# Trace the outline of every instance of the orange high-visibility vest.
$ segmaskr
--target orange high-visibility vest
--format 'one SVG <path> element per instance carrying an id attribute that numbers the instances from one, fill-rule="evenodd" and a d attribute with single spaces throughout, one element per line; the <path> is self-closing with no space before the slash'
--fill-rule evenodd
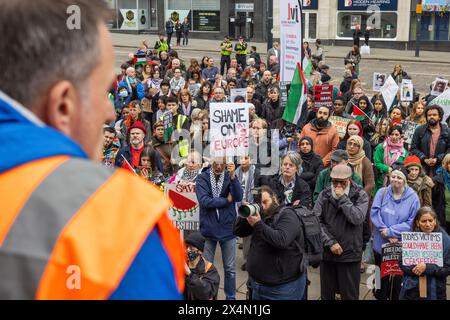
<path id="1" fill-rule="evenodd" d="M 0 299 L 108 299 L 120 283 L 149 234 L 154 228 L 158 228 L 161 242 L 172 264 L 179 293 L 184 291 L 184 272 L 185 254 L 184 247 L 179 235 L 166 213 L 170 203 L 157 188 L 142 179 L 121 169 L 114 170 L 86 160 L 58 156 L 30 162 L 0 174 L 0 214 Z M 80 277 L 81 288 L 74 288 L 77 276 Z"/>

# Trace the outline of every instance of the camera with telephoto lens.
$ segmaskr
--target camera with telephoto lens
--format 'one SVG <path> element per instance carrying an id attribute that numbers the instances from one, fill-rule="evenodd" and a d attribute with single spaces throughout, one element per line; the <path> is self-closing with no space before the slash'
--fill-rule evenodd
<path id="1" fill-rule="evenodd" d="M 253 197 L 254 202 L 250 204 L 245 204 L 241 205 L 238 209 L 238 213 L 240 217 L 244 218 L 248 218 L 250 216 L 254 215 L 258 212 L 260 212 L 262 208 L 261 201 L 261 193 L 259 188 L 254 188 L 256 189 L 251 190 Z"/>
<path id="2" fill-rule="evenodd" d="M 295 135 L 296 126 L 292 124 L 286 124 L 286 126 L 284 127 L 282 132 L 285 138 L 293 138 Z"/>

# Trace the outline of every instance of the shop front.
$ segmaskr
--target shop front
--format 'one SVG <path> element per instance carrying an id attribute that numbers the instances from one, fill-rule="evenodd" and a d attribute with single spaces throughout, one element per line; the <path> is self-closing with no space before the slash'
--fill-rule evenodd
<path id="1" fill-rule="evenodd" d="M 436 47 L 450 49 L 450 0 L 422 0 L 422 10 L 420 28 L 420 33 L 421 47 L 424 49 L 434 50 Z M 412 0 L 411 11 L 411 23 L 410 34 L 411 46 L 415 46 L 415 42 L 417 37 L 417 19 L 416 6 L 418 2 L 417 0 Z"/>
<path id="2" fill-rule="evenodd" d="M 110 22 L 110 29 L 113 30 L 129 32 L 149 32 L 158 30 L 158 0 L 109 0 L 110 5 L 113 10 L 114 15 Z"/>
<path id="3" fill-rule="evenodd" d="M 367 26 L 371 27 L 370 36 L 371 40 L 393 41 L 397 40 L 398 26 L 398 0 L 338 0 L 336 40 L 351 40 L 356 26 L 360 26 L 363 33 Z"/>

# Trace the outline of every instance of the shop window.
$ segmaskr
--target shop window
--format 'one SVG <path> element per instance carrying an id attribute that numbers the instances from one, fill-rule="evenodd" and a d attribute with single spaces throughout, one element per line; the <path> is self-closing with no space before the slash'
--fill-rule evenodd
<path id="1" fill-rule="evenodd" d="M 371 17 L 372 13 L 362 12 L 339 12 L 337 22 L 337 38 L 351 38 L 353 35 L 353 31 L 352 27 L 354 26 L 355 22 L 361 25 L 362 32 L 366 27 L 367 19 Z M 371 39 L 392 39 L 396 38 L 397 34 L 397 13 L 391 12 L 381 12 L 381 29 L 371 30 Z"/>
<path id="2" fill-rule="evenodd" d="M 191 23 L 191 27 L 193 31 L 212 32 L 220 32 L 220 0 L 168 0 L 167 3 L 166 16 L 166 20 L 172 16 L 173 12 L 176 12 L 181 21 L 186 17 L 188 17 Z"/>
<path id="3" fill-rule="evenodd" d="M 309 16 L 309 30 L 308 35 L 310 39 L 316 39 L 317 37 L 317 13 L 310 13 Z"/>

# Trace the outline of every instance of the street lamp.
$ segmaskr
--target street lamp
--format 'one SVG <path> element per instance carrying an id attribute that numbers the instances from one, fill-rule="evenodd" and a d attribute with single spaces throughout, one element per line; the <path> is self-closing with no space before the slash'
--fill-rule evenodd
<path id="1" fill-rule="evenodd" d="M 273 26 L 273 0 L 266 0 L 266 15 L 267 43 L 267 51 L 272 48 L 273 44 L 273 36 L 272 32 Z"/>
<path id="2" fill-rule="evenodd" d="M 421 28 L 421 19 L 423 8 L 422 4 L 422 0 L 419 0 L 419 2 L 416 6 L 416 14 L 417 18 L 416 31 L 416 40 L 415 57 L 419 57 L 420 55 L 420 48 Z"/>

